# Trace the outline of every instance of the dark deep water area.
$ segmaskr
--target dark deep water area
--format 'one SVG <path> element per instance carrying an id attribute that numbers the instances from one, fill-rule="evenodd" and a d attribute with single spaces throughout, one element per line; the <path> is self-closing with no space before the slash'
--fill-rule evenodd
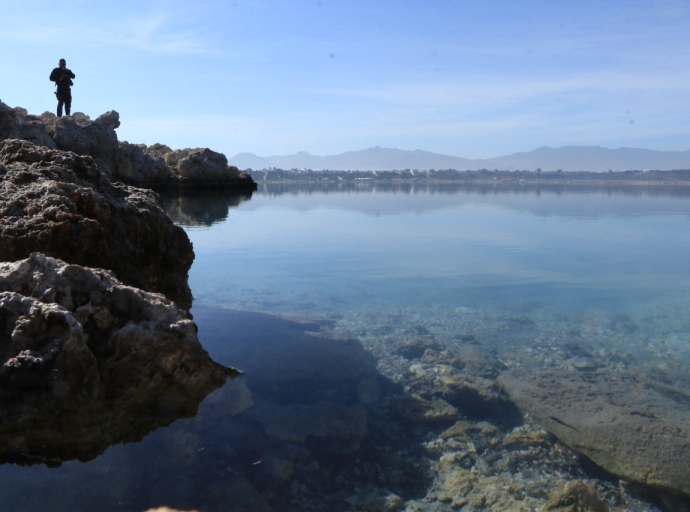
<path id="1" fill-rule="evenodd" d="M 661 360 L 690 365 L 690 189 L 681 187 L 597 186 L 542 187 L 361 183 L 357 184 L 260 184 L 257 193 L 240 195 L 221 191 L 164 195 L 167 214 L 187 231 L 197 256 L 189 275 L 200 342 L 216 361 L 239 368 L 245 374 L 207 397 L 195 418 L 180 420 L 149 434 L 139 443 L 113 446 L 92 462 L 64 462 L 58 467 L 1 465 L 0 470 L 0 511 L 67 510 L 139 511 L 165 505 L 185 510 L 274 511 L 352 511 L 539 510 L 561 483 L 579 479 L 592 487 L 610 509 L 645 511 L 686 510 L 686 500 L 608 473 L 558 441 L 553 434 L 571 423 L 561 412 L 547 414 L 560 422 L 547 432 L 535 413 L 526 419 L 495 381 L 502 372 L 516 370 L 607 379 Z M 689 411 L 682 385 L 666 382 L 661 390 L 679 414 Z"/>

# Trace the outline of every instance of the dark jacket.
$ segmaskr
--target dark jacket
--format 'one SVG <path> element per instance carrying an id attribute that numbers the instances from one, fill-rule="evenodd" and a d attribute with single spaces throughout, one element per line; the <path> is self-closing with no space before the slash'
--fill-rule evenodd
<path id="1" fill-rule="evenodd" d="M 73 72 L 67 68 L 63 69 L 56 67 L 51 73 L 49 79 L 57 84 L 59 90 L 68 90 L 73 84 L 72 79 L 76 77 Z"/>

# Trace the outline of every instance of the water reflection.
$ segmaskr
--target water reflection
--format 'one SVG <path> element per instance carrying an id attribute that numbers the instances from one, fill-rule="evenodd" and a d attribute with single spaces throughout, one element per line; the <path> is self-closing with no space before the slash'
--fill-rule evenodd
<path id="1" fill-rule="evenodd" d="M 201 401 L 218 386 L 207 383 L 205 388 L 187 386 L 169 385 L 167 389 L 155 395 L 138 396 L 134 393 L 116 400 L 100 401 L 68 412 L 62 411 L 57 414 L 53 411 L 39 408 L 26 404 L 19 417 L 3 419 L 0 429 L 0 464 L 10 463 L 25 466 L 43 464 L 49 467 L 58 467 L 68 461 L 77 460 L 84 462 L 92 460 L 104 453 L 111 446 L 124 443 L 137 443 L 158 428 L 169 425 L 178 419 L 194 417 Z"/>
<path id="2" fill-rule="evenodd" d="M 483 196 L 493 195 L 497 196 L 510 195 L 538 196 L 542 194 L 561 196 L 565 194 L 586 195 L 616 195 L 632 197 L 690 197 L 690 186 L 656 185 L 629 185 L 596 183 L 588 184 L 539 184 L 465 183 L 411 182 L 359 181 L 361 182 L 260 183 L 258 189 L 259 194 L 274 196 L 287 195 L 336 194 L 403 194 L 452 195 L 461 194 Z"/>
<path id="3" fill-rule="evenodd" d="M 186 226 L 209 226 L 227 219 L 229 209 L 238 207 L 242 203 L 251 199 L 253 191 L 202 190 L 204 191 L 177 191 L 161 193 L 162 204 L 167 214 L 175 223 Z"/>

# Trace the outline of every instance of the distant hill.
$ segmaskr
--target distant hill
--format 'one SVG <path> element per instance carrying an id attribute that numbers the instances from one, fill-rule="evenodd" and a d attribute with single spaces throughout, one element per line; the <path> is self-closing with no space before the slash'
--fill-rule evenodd
<path id="1" fill-rule="evenodd" d="M 303 168 L 337 170 L 402 170 L 407 168 L 424 170 L 435 169 L 478 170 L 483 168 L 505 170 L 535 170 L 540 167 L 543 171 L 592 171 L 597 172 L 631 170 L 657 170 L 690 169 L 690 151 L 660 151 L 636 148 L 609 149 L 598 146 L 569 146 L 558 148 L 543 147 L 527 152 L 487 159 L 469 159 L 418 150 L 410 151 L 376 146 L 362 150 L 327 156 L 315 156 L 303 151 L 292 155 L 263 157 L 248 153 L 241 153 L 229 159 L 229 163 L 241 169 L 263 169 L 273 167 L 284 169 Z"/>

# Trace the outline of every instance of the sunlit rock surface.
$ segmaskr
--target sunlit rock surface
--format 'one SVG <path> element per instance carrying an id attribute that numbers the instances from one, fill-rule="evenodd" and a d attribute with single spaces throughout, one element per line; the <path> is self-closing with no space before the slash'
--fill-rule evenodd
<path id="1" fill-rule="evenodd" d="M 665 362 L 623 372 L 574 372 L 550 369 L 541 371 L 513 370 L 500 374 L 498 381 L 520 408 L 528 412 L 532 418 L 573 449 L 584 454 L 607 471 L 643 484 L 690 494 L 690 471 L 687 464 L 690 456 L 690 366 L 679 362 Z"/>
<path id="2" fill-rule="evenodd" d="M 108 271 L 72 265 L 34 253 L 29 259 L 0 265 L 0 460 L 29 464 L 35 462 L 56 463 L 67 459 L 90 460 L 115 443 L 139 440 L 151 431 L 180 417 L 193 417 L 201 400 L 237 372 L 213 362 L 198 342 L 195 326 L 175 304 L 158 294 L 148 293 L 122 284 Z"/>
<path id="3" fill-rule="evenodd" d="M 11 139 L 0 142 L 0 261 L 15 261 L 27 257 L 33 252 L 40 252 L 79 265 L 112 270 L 121 282 L 149 291 L 162 293 L 186 309 L 191 306 L 191 292 L 186 278 L 194 257 L 190 241 L 182 229 L 174 225 L 162 209 L 157 195 L 150 191 L 111 183 L 96 167 L 92 158 L 34 145 L 29 142 Z"/>
<path id="4" fill-rule="evenodd" d="M 222 183 L 230 181 L 252 181 L 248 175 L 240 173 L 236 166 L 228 166 L 226 155 L 205 148 L 176 150 L 163 155 L 166 164 L 183 183 Z"/>
<path id="5" fill-rule="evenodd" d="M 149 146 L 119 141 L 115 130 L 120 126 L 119 112 L 109 111 L 99 116 L 94 120 L 81 112 L 59 118 L 50 112 L 45 112 L 39 116 L 31 115 L 23 108 L 11 108 L 0 101 L 0 141 L 7 139 L 21 139 L 49 148 L 75 152 L 80 155 L 92 157 L 99 169 L 111 180 L 148 188 L 211 187 L 225 187 L 254 190 L 257 186 L 249 174 L 227 164 L 227 158 L 223 155 L 206 148 L 175 150 L 159 143 Z"/>

